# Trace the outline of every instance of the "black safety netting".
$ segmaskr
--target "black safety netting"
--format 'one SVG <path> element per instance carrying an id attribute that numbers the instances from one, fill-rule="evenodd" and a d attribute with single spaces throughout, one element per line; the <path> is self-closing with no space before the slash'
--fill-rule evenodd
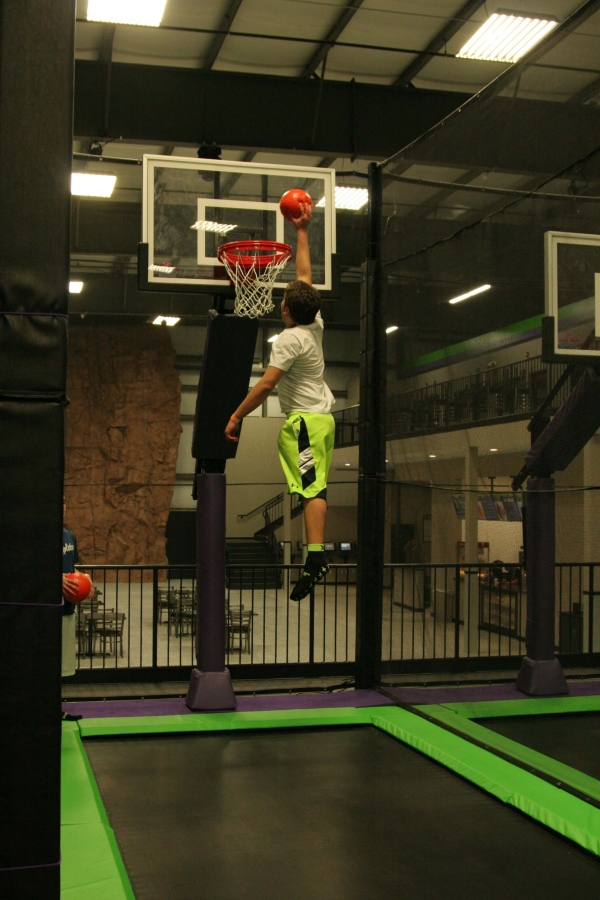
<path id="1" fill-rule="evenodd" d="M 389 487 L 388 517 L 397 541 L 390 544 L 391 558 L 402 562 L 409 537 L 415 562 L 449 563 L 463 558 L 518 564 L 523 543 L 521 518 L 522 492 L 512 488 L 512 479 L 522 468 L 533 439 L 528 424 L 567 367 L 542 355 L 542 325 L 548 269 L 544 251 L 548 232 L 598 236 L 598 240 L 559 245 L 554 265 L 557 282 L 559 347 L 579 352 L 596 349 L 595 301 L 600 273 L 600 136 L 599 79 L 600 17 L 597 13 L 576 29 L 559 26 L 540 49 L 506 70 L 461 108 L 387 161 L 382 172 L 382 264 L 385 275 L 388 367 L 387 390 L 387 468 Z M 599 557 L 600 451 L 593 436 L 563 471 L 556 471 L 557 560 L 567 562 L 596 561 Z M 572 369 L 547 408 L 551 419 L 580 378 L 583 368 Z M 593 415 L 588 409 L 587 429 L 593 435 Z M 595 362 L 587 355 L 581 365 Z"/>

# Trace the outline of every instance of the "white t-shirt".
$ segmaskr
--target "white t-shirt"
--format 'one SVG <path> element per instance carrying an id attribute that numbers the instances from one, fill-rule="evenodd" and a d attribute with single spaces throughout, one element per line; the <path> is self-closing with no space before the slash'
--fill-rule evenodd
<path id="1" fill-rule="evenodd" d="M 273 345 L 269 365 L 278 368 L 285 373 L 278 383 L 278 393 L 281 410 L 285 413 L 296 412 L 329 413 L 335 400 L 323 378 L 324 366 L 322 343 L 324 324 L 319 312 L 311 325 L 296 325 L 281 332 L 278 339 Z"/>

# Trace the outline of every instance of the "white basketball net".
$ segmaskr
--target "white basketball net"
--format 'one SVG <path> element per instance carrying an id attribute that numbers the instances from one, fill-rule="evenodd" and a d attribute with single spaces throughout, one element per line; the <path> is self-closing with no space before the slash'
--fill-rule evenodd
<path id="1" fill-rule="evenodd" d="M 254 318 L 262 316 L 274 309 L 272 298 L 273 287 L 279 274 L 285 267 L 291 256 L 291 251 L 289 256 L 279 254 L 271 261 L 266 264 L 260 261 L 260 256 L 256 256 L 255 261 L 248 265 L 248 255 L 244 254 L 242 263 L 239 258 L 235 260 L 224 255 L 221 259 L 231 280 L 235 287 L 235 298 L 234 311 L 236 315 Z"/>

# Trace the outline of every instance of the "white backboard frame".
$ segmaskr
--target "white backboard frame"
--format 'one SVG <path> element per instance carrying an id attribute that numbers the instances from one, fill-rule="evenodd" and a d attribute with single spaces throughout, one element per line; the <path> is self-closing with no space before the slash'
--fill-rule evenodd
<path id="1" fill-rule="evenodd" d="M 151 265 L 154 257 L 154 180 L 156 167 L 167 168 L 210 171 L 242 175 L 246 174 L 278 176 L 289 178 L 296 176 L 299 187 L 304 179 L 318 179 L 323 181 L 325 201 L 324 211 L 325 221 L 324 233 L 325 279 L 323 283 L 314 283 L 315 288 L 326 292 L 333 289 L 332 254 L 336 254 L 335 170 L 318 167 L 275 165 L 265 163 L 202 159 L 143 154 L 142 226 L 142 241 L 148 245 L 148 257 Z M 275 206 L 277 210 L 277 240 L 283 241 L 283 219 L 276 204 L 255 201 L 215 200 L 207 198 L 204 205 L 228 205 L 239 208 L 265 208 L 270 210 Z M 205 290 L 214 287 L 223 288 L 223 279 L 174 278 L 170 280 L 170 288 L 175 292 L 178 285 L 192 285 Z M 165 280 L 149 268 L 147 282 L 164 286 Z M 201 265 L 222 266 L 217 259 L 203 257 Z M 285 289 L 286 282 L 276 282 L 275 288 Z M 230 240 L 236 240 L 233 231 Z M 200 260 L 200 243 L 199 239 L 198 254 Z"/>
<path id="2" fill-rule="evenodd" d="M 567 244 L 583 246 L 600 246 L 600 235 L 553 231 L 549 231 L 544 234 L 545 292 L 545 315 L 554 318 L 554 344 L 553 353 L 558 357 L 576 357 L 580 355 L 582 359 L 600 357 L 600 350 L 569 348 L 558 348 L 559 311 L 558 304 L 558 245 Z M 594 326 L 595 336 L 600 338 L 600 273 L 595 273 L 595 281 Z"/>
<path id="3" fill-rule="evenodd" d="M 263 210 L 276 213 L 276 242 L 284 243 L 284 219 L 277 203 L 250 201 L 239 201 L 223 199 L 211 199 L 199 198 L 197 204 L 199 221 L 206 221 L 206 207 L 240 209 Z M 198 265 L 224 265 L 215 257 L 206 257 L 206 235 L 210 232 L 198 230 Z M 236 240 L 235 233 L 231 231 L 226 240 Z"/>

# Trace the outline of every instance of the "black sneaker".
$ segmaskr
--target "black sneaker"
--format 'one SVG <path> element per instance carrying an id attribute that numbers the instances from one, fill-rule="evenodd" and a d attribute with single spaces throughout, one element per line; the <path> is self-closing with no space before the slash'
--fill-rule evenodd
<path id="1" fill-rule="evenodd" d="M 83 716 L 78 714 L 71 714 L 64 712 L 62 714 L 62 721 L 76 721 L 80 720 L 84 717 Z"/>
<path id="2" fill-rule="evenodd" d="M 329 565 L 325 563 L 316 568 L 306 566 L 298 582 L 293 589 L 290 595 L 290 599 L 294 601 L 299 601 L 308 595 L 317 583 L 325 576 L 329 569 Z"/>

